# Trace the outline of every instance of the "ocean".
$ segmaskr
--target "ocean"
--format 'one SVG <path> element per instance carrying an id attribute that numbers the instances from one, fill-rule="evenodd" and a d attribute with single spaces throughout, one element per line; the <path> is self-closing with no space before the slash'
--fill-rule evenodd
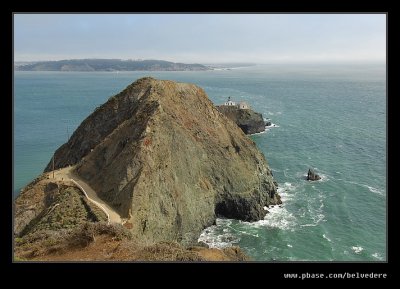
<path id="1" fill-rule="evenodd" d="M 270 118 L 273 124 L 266 132 L 250 136 L 264 154 L 278 184 L 283 206 L 270 208 L 264 220 L 252 223 L 219 218 L 216 225 L 205 229 L 199 239 L 214 247 L 220 248 L 238 244 L 253 260 L 264 261 L 385 261 L 387 257 L 386 156 L 386 70 L 384 65 L 276 65 L 259 65 L 228 70 L 171 72 L 14 72 L 14 146 L 13 194 L 18 196 L 19 190 L 40 174 L 50 160 L 54 151 L 64 143 L 81 122 L 99 105 L 137 79 L 144 76 L 194 83 L 202 87 L 215 104 L 222 104 L 229 96 L 235 101 L 246 101 L 266 118 Z M 323 177 L 320 181 L 308 182 L 304 178 L 310 167 Z"/>

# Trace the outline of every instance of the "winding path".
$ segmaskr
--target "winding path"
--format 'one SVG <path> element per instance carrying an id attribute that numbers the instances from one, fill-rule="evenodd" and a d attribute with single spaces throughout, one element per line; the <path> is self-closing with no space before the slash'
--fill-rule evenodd
<path id="1" fill-rule="evenodd" d="M 100 208 L 100 209 L 106 213 L 108 219 L 108 223 L 122 223 L 122 220 L 119 214 L 111 207 L 98 197 L 95 191 L 83 180 L 78 176 L 72 172 L 73 167 L 68 167 L 54 171 L 54 175 L 55 179 L 63 181 L 70 180 L 81 190 L 88 199 L 90 201 Z M 53 177 L 53 172 L 47 174 L 51 180 Z"/>

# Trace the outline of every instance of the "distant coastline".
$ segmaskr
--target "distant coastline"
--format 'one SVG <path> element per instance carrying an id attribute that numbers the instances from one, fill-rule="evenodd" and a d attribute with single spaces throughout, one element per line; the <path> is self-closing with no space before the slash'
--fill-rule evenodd
<path id="1" fill-rule="evenodd" d="M 203 64 L 213 69 L 214 70 L 234 70 L 249 67 L 257 65 L 254 63 L 240 62 L 236 62 L 234 63 L 222 63 L 212 64 L 214 63 L 208 64 Z"/>
<path id="2" fill-rule="evenodd" d="M 74 59 L 70 60 L 48 61 L 31 62 L 31 63 L 16 62 L 13 68 L 17 71 L 81 71 L 85 72 L 102 71 L 181 71 L 200 71 L 213 70 L 212 67 L 200 64 L 192 64 L 178 63 L 161 60 L 132 60 L 110 59 Z"/>

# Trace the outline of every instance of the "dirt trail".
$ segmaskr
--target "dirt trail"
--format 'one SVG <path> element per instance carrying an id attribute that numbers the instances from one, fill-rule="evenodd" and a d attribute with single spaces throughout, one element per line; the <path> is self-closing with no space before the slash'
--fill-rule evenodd
<path id="1" fill-rule="evenodd" d="M 73 168 L 72 166 L 70 167 L 63 168 L 55 171 L 54 174 L 55 179 L 63 181 L 71 181 L 78 187 L 83 191 L 87 198 L 101 209 L 107 214 L 110 223 L 122 223 L 122 220 L 119 214 L 111 207 L 98 197 L 95 191 L 83 180 L 78 176 L 72 172 Z M 48 175 L 51 180 L 53 177 L 53 172 L 49 172 Z"/>

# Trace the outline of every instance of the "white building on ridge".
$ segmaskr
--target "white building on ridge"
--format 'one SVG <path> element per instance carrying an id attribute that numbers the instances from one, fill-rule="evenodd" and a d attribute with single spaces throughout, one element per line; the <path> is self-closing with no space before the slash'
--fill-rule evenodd
<path id="1" fill-rule="evenodd" d="M 226 106 L 236 106 L 236 103 L 230 100 L 232 99 L 229 97 L 228 96 L 228 101 L 223 104 Z"/>
<path id="2" fill-rule="evenodd" d="M 240 102 L 238 105 L 239 109 L 250 109 L 250 106 L 245 102 Z"/>
<path id="3" fill-rule="evenodd" d="M 241 102 L 238 104 L 236 104 L 233 100 L 232 102 L 231 97 L 228 97 L 227 103 L 226 101 L 224 104 L 226 106 L 234 106 L 240 109 L 250 109 L 250 106 L 245 102 Z"/>

